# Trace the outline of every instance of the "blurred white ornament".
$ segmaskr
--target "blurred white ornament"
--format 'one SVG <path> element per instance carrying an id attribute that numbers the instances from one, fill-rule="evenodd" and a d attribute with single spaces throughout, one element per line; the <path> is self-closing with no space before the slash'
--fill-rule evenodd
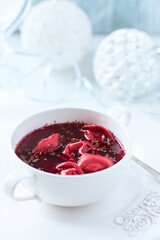
<path id="1" fill-rule="evenodd" d="M 54 69 L 63 69 L 71 66 L 66 59 L 70 59 L 74 61 L 79 62 L 85 54 L 91 39 L 91 25 L 89 20 L 87 16 L 83 10 L 72 2 L 64 1 L 50 0 L 52 1 L 44 1 L 33 7 L 30 13 L 24 22 L 21 29 L 21 37 L 22 49 L 30 53 L 33 53 L 54 55 L 55 54 L 62 55 L 62 61 L 54 65 Z"/>
<path id="2" fill-rule="evenodd" d="M 114 32 L 107 36 L 100 44 L 97 49 L 94 59 L 93 64 L 93 68 L 96 81 L 101 88 L 103 88 L 103 92 L 106 92 L 106 97 L 108 93 L 108 96 L 122 100 L 131 100 L 142 97 L 155 90 L 159 82 L 160 73 L 160 69 L 159 64 L 157 60 L 157 54 L 152 40 L 146 33 L 139 31 L 135 29 L 122 29 Z"/>

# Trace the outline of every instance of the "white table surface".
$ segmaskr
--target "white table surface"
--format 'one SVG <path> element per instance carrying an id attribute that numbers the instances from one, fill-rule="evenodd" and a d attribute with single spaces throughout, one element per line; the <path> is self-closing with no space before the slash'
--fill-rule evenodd
<path id="1" fill-rule="evenodd" d="M 54 208 L 53 213 L 54 217 L 57 217 L 57 221 L 54 222 L 54 227 L 60 231 L 59 234 L 56 230 L 51 232 L 56 235 L 51 238 L 48 232 L 51 227 L 53 227 L 51 221 L 52 215 L 46 211 L 48 211 L 47 205 L 36 203 L 31 202 L 28 206 L 26 203 L 14 203 L 4 195 L 3 188 L 3 183 L 6 176 L 12 171 L 9 147 L 11 133 L 14 128 L 21 120 L 34 113 L 47 109 L 58 107 L 82 107 L 96 110 L 104 112 L 107 112 L 108 109 L 98 103 L 96 99 L 82 87 L 81 87 L 75 99 L 59 102 L 50 102 L 52 103 L 33 101 L 27 98 L 21 88 L 6 90 L 0 90 L 0 147 L 1 153 L 0 166 L 0 194 L 1 200 L 4 205 L 2 214 L 0 214 L 0 239 L 11 239 L 13 240 L 22 239 L 21 231 L 25 236 L 25 230 L 30 232 L 24 239 L 61 239 L 75 239 L 75 231 L 77 231 L 77 239 L 104 239 L 117 239 L 117 236 L 114 232 L 113 237 L 111 231 L 103 225 L 96 230 L 94 224 L 87 224 L 79 229 L 79 227 L 72 224 L 72 221 L 67 221 L 66 217 L 68 213 L 66 215 L 66 210 Z M 135 107 L 129 109 L 132 112 L 133 116 L 132 120 L 128 128 L 134 144 L 134 148 L 143 161 L 160 171 L 160 147 L 159 143 L 160 129 L 160 120 L 159 120 L 142 112 Z M 91 47 L 86 57 L 81 64 L 82 71 L 86 74 L 90 75 L 90 68 L 85 68 L 87 61 L 91 61 L 95 47 L 102 38 L 98 36 L 93 39 Z M 160 235 L 160 222 L 145 231 L 144 235 L 136 236 L 135 239 L 154 239 Z M 45 215 L 44 223 L 38 220 L 39 215 L 38 209 L 41 209 L 42 216 Z M 24 210 L 25 207 L 30 208 L 30 214 L 28 214 L 27 219 L 30 217 L 30 219 L 27 223 L 25 216 L 26 212 Z M 118 239 L 131 239 L 122 229 L 122 237 Z M 41 228 L 41 223 L 45 230 L 42 234 L 38 234 L 38 226 Z M 98 237 L 103 231 L 104 226 L 106 236 L 99 238 Z M 160 38 L 154 36 L 154 40 L 158 43 Z M 19 235 L 15 233 L 16 230 L 19 223 Z M 32 218 L 32 206 L 34 210 L 34 218 Z M 90 210 L 91 216 L 95 210 Z M 109 233 L 110 238 L 106 238 Z M 7 218 L 11 220 L 7 222 Z M 47 235 L 45 235 L 45 231 L 47 231 Z M 21 214 L 18 213 L 21 209 Z M 42 211 L 42 205 L 44 206 Z M 7 212 L 6 209 L 10 209 Z M 14 225 L 17 227 L 14 229 Z M 78 232 L 80 229 L 81 233 Z"/>

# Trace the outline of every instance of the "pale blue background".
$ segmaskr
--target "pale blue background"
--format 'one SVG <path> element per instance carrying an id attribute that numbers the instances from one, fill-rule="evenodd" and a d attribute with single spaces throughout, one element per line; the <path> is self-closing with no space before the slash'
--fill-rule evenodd
<path id="1" fill-rule="evenodd" d="M 65 0 L 68 1 L 73 1 L 83 8 L 88 15 L 91 20 L 94 32 L 97 33 L 107 33 L 119 28 L 131 27 L 140 29 L 150 33 L 160 33 L 160 0 Z M 37 2 L 41 0 L 35 0 Z"/>

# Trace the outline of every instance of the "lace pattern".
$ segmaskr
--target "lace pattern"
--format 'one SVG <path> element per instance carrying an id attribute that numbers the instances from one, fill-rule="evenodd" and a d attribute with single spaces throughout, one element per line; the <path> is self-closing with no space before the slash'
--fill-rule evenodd
<path id="1" fill-rule="evenodd" d="M 124 230 L 128 232 L 128 234 L 134 236 L 138 234 L 140 232 L 144 231 L 149 228 L 152 224 L 156 223 L 157 218 L 160 218 L 160 192 L 150 192 L 135 208 L 127 212 L 121 214 L 114 219 L 114 222 L 119 225 L 123 226 Z"/>

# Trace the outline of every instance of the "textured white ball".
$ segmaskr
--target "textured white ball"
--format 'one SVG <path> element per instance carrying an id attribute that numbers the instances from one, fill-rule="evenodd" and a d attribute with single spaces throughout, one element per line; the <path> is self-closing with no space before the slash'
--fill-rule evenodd
<path id="1" fill-rule="evenodd" d="M 29 15 L 22 25 L 21 32 L 21 37 L 22 49 L 26 51 L 31 53 L 54 54 L 61 54 L 65 57 L 70 58 L 77 62 L 81 60 L 84 55 L 85 54 L 91 39 L 91 25 L 89 20 L 87 16 L 83 10 L 75 4 L 71 2 L 67 1 L 55 0 L 49 1 L 44 1 L 33 7 Z M 65 61 L 61 64 L 57 64 L 56 68 L 64 68 L 69 67 L 70 64 Z"/>
<path id="2" fill-rule="evenodd" d="M 157 55 L 152 50 L 154 45 L 152 39 L 148 35 L 143 32 L 133 29 L 122 29 L 114 32 L 107 36 L 99 45 L 95 54 L 93 63 L 93 67 L 95 78 L 98 84 L 104 89 L 112 94 L 112 95 L 121 99 L 129 98 L 134 98 L 141 97 L 153 90 L 159 80 L 159 65 L 155 58 L 154 54 Z"/>

